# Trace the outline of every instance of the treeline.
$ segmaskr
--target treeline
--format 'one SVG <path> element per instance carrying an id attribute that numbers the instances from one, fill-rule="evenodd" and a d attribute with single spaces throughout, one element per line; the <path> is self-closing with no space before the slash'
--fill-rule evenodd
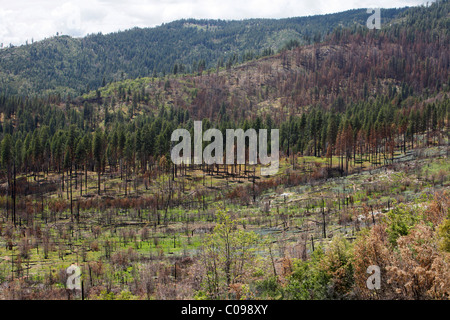
<path id="1" fill-rule="evenodd" d="M 385 164 L 393 162 L 395 151 L 406 153 L 407 149 L 412 149 L 419 146 L 444 143 L 448 131 L 449 109 L 449 98 L 441 102 L 416 104 L 400 106 L 392 105 L 391 101 L 386 96 L 371 102 L 364 102 L 348 106 L 345 112 L 340 113 L 330 112 L 325 112 L 320 109 L 314 109 L 308 114 L 292 117 L 288 121 L 281 124 L 281 145 L 288 157 L 290 153 L 297 153 L 301 155 L 311 155 L 330 158 L 330 168 L 334 154 L 340 157 L 339 167 L 341 171 L 348 171 L 348 163 L 352 160 L 354 164 L 362 164 L 363 160 L 378 164 Z"/>
<path id="2" fill-rule="evenodd" d="M 64 110 L 57 106 L 52 106 L 41 100 L 2 96 L 0 100 L 1 110 L 5 117 L 2 126 L 1 156 L 4 173 L 10 175 L 13 164 L 18 175 L 24 173 L 55 172 L 62 173 L 74 170 L 97 171 L 99 175 L 107 169 L 126 175 L 131 172 L 145 174 L 164 158 L 170 166 L 171 133 L 177 128 L 182 127 L 193 133 L 193 120 L 187 110 L 161 107 L 157 113 L 141 114 L 130 117 L 118 110 L 102 121 L 98 122 L 101 106 L 93 107 L 87 103 L 81 108 L 71 107 Z M 420 146 L 445 143 L 449 120 L 449 101 L 447 97 L 431 103 L 419 102 L 412 98 L 399 105 L 391 104 L 397 100 L 384 96 L 376 100 L 347 106 L 344 112 L 325 111 L 315 107 L 308 113 L 304 113 L 300 116 L 291 116 L 287 121 L 275 122 L 270 115 L 264 118 L 243 119 L 237 123 L 229 119 L 223 107 L 215 120 L 203 119 L 204 130 L 214 127 L 224 131 L 231 128 L 256 129 L 280 129 L 280 151 L 287 156 L 309 155 L 330 158 L 330 168 L 333 155 L 340 157 L 340 171 L 348 171 L 348 162 L 361 163 L 363 159 L 375 163 L 384 164 L 393 160 L 395 151 L 403 151 Z"/>

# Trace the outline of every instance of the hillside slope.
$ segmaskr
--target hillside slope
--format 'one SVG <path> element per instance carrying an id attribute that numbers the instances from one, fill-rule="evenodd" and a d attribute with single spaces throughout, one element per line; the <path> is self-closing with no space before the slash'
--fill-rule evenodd
<path id="1" fill-rule="evenodd" d="M 250 117 L 271 115 L 277 120 L 284 120 L 290 115 L 299 114 L 313 106 L 320 106 L 324 111 L 343 112 L 346 105 L 367 101 L 382 96 L 393 98 L 398 95 L 396 105 L 413 95 L 426 97 L 449 89 L 449 34 L 445 26 L 449 23 L 447 2 L 440 8 L 415 8 L 402 22 L 380 30 L 369 30 L 363 27 L 353 30 L 338 28 L 321 43 L 302 46 L 271 56 L 259 58 L 234 67 L 217 68 L 195 75 L 172 75 L 161 78 L 144 78 L 114 82 L 83 97 L 94 102 L 97 94 L 104 99 L 100 102 L 108 105 L 112 102 L 131 102 L 155 110 L 162 106 L 170 106 L 189 110 L 190 114 L 198 119 L 205 118 L 213 119 L 226 112 L 230 120 L 237 121 Z"/>
<path id="2" fill-rule="evenodd" d="M 22 94 L 45 93 L 45 89 L 65 95 L 69 93 L 73 96 L 90 89 L 98 88 L 105 82 L 156 74 L 173 73 L 175 64 L 179 72 L 190 72 L 213 67 L 217 65 L 234 64 L 259 55 L 269 54 L 280 49 L 291 39 L 305 44 L 319 41 L 338 26 L 351 27 L 355 25 L 364 25 L 368 16 L 365 10 L 351 10 L 342 13 L 285 19 L 255 19 L 239 21 L 205 20 L 180 20 L 153 28 L 135 29 L 104 35 L 100 34 L 92 35 L 82 38 L 72 38 L 68 36 L 55 37 L 28 45 L 0 50 L 0 90 L 12 94 Z M 405 8 L 383 10 L 383 18 L 386 22 L 404 12 Z"/>

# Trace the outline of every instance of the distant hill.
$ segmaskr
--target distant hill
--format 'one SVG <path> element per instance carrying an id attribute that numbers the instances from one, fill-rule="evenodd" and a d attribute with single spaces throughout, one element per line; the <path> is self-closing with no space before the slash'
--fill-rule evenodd
<path id="1" fill-rule="evenodd" d="M 321 110 L 337 113 L 346 112 L 347 107 L 359 103 L 364 103 L 386 97 L 397 105 L 411 96 L 427 97 L 450 91 L 449 63 L 450 59 L 448 24 L 449 3 L 440 6 L 412 8 L 396 21 L 381 30 L 370 30 L 364 26 L 353 29 L 338 27 L 319 44 L 304 45 L 269 56 L 260 58 L 232 67 L 216 68 L 200 74 L 169 76 L 156 78 L 146 77 L 113 82 L 76 100 L 79 105 L 85 102 L 101 105 L 133 105 L 143 113 L 154 112 L 163 106 L 186 110 L 196 119 L 225 117 L 234 122 L 247 118 L 272 116 L 276 121 L 286 119 L 293 114 L 300 114 L 315 106 L 320 106 Z"/>
<path id="2" fill-rule="evenodd" d="M 208 20 L 180 20 L 153 28 L 137 28 L 105 35 L 99 34 L 78 38 L 60 36 L 18 47 L 14 47 L 0 50 L 0 89 L 2 93 L 23 95 L 53 93 L 77 95 L 102 86 L 112 81 L 177 72 L 184 73 L 230 64 L 235 64 L 261 56 L 273 54 L 278 51 L 290 41 L 290 45 L 308 44 L 320 41 L 337 27 L 353 27 L 365 24 L 369 15 L 364 9 L 324 15 L 282 19 L 254 19 L 238 21 Z M 396 18 L 407 9 L 382 9 L 383 24 Z"/>

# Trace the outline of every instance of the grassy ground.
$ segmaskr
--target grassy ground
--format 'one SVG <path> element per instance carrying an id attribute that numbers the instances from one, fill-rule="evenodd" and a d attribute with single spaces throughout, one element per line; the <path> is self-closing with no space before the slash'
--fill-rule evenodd
<path id="1" fill-rule="evenodd" d="M 196 207 L 176 207 L 165 210 L 150 210 L 146 208 L 102 208 L 74 209 L 78 219 L 71 216 L 69 208 L 53 216 L 46 201 L 43 213 L 38 213 L 32 221 L 23 220 L 20 228 L 12 229 L 4 214 L 1 221 L 2 235 L 0 239 L 0 281 L 24 276 L 39 282 L 51 274 L 55 278 L 73 262 L 85 267 L 90 262 L 101 262 L 107 265 L 111 259 L 120 259 L 120 252 L 131 251 L 143 257 L 162 260 L 172 257 L 195 256 L 204 241 L 205 235 L 210 232 L 215 224 L 215 211 L 223 208 L 238 221 L 237 228 L 257 233 L 261 246 L 257 249 L 260 256 L 268 255 L 267 241 L 279 245 L 275 256 L 283 256 L 285 249 L 295 256 L 295 246 L 301 243 L 305 245 L 307 252 L 311 252 L 314 245 L 327 244 L 333 236 L 340 234 L 351 240 L 362 227 L 371 225 L 382 219 L 385 213 L 400 203 L 416 206 L 426 202 L 437 191 L 449 187 L 449 163 L 442 147 L 428 150 L 432 156 L 408 160 L 382 168 L 371 168 L 369 164 L 362 164 L 366 171 L 357 172 L 358 165 L 349 169 L 356 171 L 346 176 L 315 180 L 306 179 L 303 183 L 291 186 L 277 184 L 258 195 L 255 202 L 238 198 L 231 201 L 225 197 L 227 192 L 237 187 L 246 187 L 251 190 L 251 183 L 245 178 L 227 181 L 219 176 L 207 176 L 204 187 L 200 171 L 193 172 L 189 177 L 177 177 L 172 183 L 176 186 L 173 198 L 192 199 L 197 192 L 204 191 L 206 205 L 203 209 L 200 198 Z M 102 197 L 95 197 L 97 189 L 97 174 L 89 171 L 87 195 L 99 203 L 105 201 L 105 197 L 117 198 L 125 196 L 123 182 L 116 173 L 111 177 L 106 173 L 102 178 Z M 281 159 L 279 175 L 270 178 L 258 177 L 259 182 L 296 173 L 308 176 L 310 167 L 321 168 L 327 165 L 326 158 L 299 157 L 294 170 L 290 159 Z M 141 183 L 135 191 L 133 182 L 129 183 L 128 195 L 143 197 L 167 193 L 170 176 L 166 174 L 151 180 L 148 189 Z M 67 199 L 67 192 L 56 191 L 45 195 L 46 199 Z M 29 198 L 35 207 L 39 206 L 41 200 Z M 78 200 L 80 192 L 73 187 L 74 199 Z M 47 181 L 56 180 L 55 174 L 44 177 Z M 185 191 L 178 190 L 184 178 Z M 338 158 L 333 158 L 333 165 L 337 165 Z"/>

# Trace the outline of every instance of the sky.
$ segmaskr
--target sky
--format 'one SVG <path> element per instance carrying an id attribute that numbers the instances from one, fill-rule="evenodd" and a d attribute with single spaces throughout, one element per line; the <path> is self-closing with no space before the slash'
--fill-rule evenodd
<path id="1" fill-rule="evenodd" d="M 251 18 L 285 18 L 338 12 L 358 8 L 389 8 L 420 5 L 427 2 L 423 0 L 348 0 L 342 1 L 328 0 L 203 0 L 63 0 L 0 0 L 0 42 L 5 46 L 10 44 L 17 45 L 54 36 L 58 33 L 78 37 L 100 32 L 107 33 L 126 30 L 135 27 L 152 27 L 183 18 L 223 19 L 228 20 Z"/>

